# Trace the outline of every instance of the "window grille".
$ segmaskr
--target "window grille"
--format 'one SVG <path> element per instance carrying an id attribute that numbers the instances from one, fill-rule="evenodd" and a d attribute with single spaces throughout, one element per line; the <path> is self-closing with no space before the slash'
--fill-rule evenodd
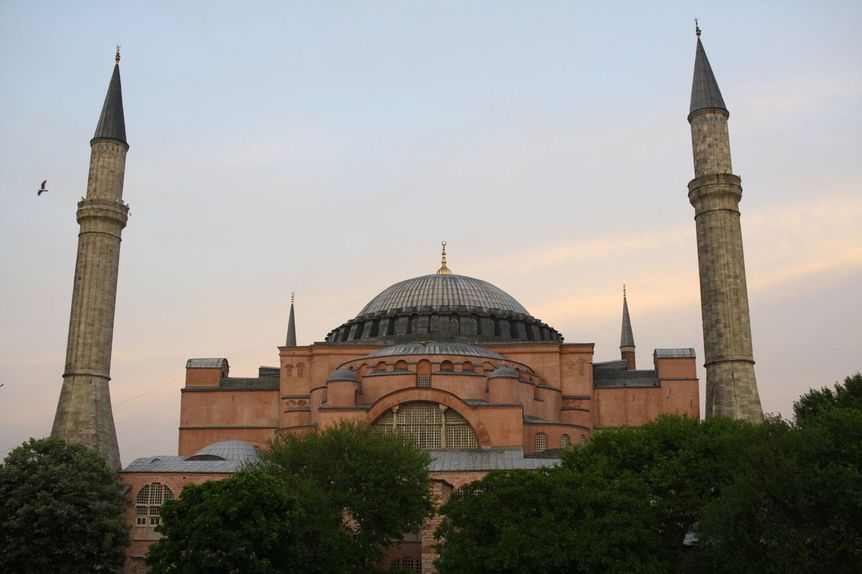
<path id="1" fill-rule="evenodd" d="M 158 482 L 154 482 L 144 486 L 139 492 L 136 498 L 136 506 L 135 513 L 136 519 L 135 524 L 138 526 L 157 526 L 160 522 L 160 508 L 163 503 L 174 498 L 173 493 L 169 487 Z"/>
<path id="2" fill-rule="evenodd" d="M 397 572 L 409 572 L 421 574 L 421 561 L 419 558 L 411 556 L 405 556 L 394 560 L 391 564 L 391 569 Z"/>
<path id="3" fill-rule="evenodd" d="M 564 449 L 570 445 L 571 441 L 570 436 L 567 434 L 562 434 L 560 440 L 560 448 Z"/>
<path id="4" fill-rule="evenodd" d="M 418 377 L 418 387 L 431 387 L 431 376 L 427 374 L 419 374 Z"/>
<path id="5" fill-rule="evenodd" d="M 586 441 L 586 439 L 585 435 L 581 435 L 579 439 L 579 443 L 580 445 L 584 445 Z"/>
<path id="6" fill-rule="evenodd" d="M 390 410 L 379 417 L 373 426 L 378 432 L 399 432 L 411 438 L 421 449 L 470 449 L 479 447 L 478 441 L 472 428 L 462 416 L 452 409 L 442 409 L 438 403 L 417 401 L 399 405 L 396 410 Z"/>
<path id="7" fill-rule="evenodd" d="M 545 433 L 540 432 L 535 435 L 534 442 L 534 451 L 537 453 L 543 452 L 548 449 L 547 436 Z"/>

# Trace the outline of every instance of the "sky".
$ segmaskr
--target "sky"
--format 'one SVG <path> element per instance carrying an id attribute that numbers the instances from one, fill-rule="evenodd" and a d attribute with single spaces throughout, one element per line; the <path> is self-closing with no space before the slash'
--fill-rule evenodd
<path id="1" fill-rule="evenodd" d="M 188 357 L 227 357 L 234 376 L 255 376 L 259 365 L 278 365 L 278 347 L 284 340 L 291 292 L 295 292 L 299 344 L 310 344 L 355 315 L 370 298 L 399 280 L 434 272 L 445 239 L 451 270 L 496 284 L 572 342 L 595 343 L 595 361 L 619 358 L 622 285 L 626 285 L 640 368 L 649 368 L 654 347 L 693 347 L 703 357 L 694 220 L 686 185 L 693 175 L 688 114 L 695 46 L 693 17 L 700 17 L 704 44 L 731 115 L 729 120 L 734 172 L 743 180 L 742 221 L 757 377 L 764 411 L 790 417 L 793 401 L 810 388 L 829 385 L 862 369 L 862 143 L 861 3 L 857 2 L 560 2 L 464 1 L 272 2 L 0 2 L 0 435 L 0 457 L 28 438 L 49 435 L 62 380 L 77 240 L 76 203 L 86 191 L 90 146 L 119 44 L 128 142 L 124 198 L 132 208 L 123 236 L 113 348 L 111 392 L 122 460 L 176 452 L 180 394 Z M 44 178 L 50 193 L 35 196 Z"/>

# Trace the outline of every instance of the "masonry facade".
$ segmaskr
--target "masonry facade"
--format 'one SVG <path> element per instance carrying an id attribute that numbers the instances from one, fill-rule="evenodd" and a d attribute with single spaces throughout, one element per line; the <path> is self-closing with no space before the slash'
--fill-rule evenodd
<path id="1" fill-rule="evenodd" d="M 561 449 L 576 447 L 601 428 L 642 425 L 665 413 L 700 417 L 695 351 L 691 347 L 655 348 L 648 368 L 639 370 L 627 296 L 623 296 L 620 359 L 596 362 L 593 342 L 566 342 L 560 332 L 534 316 L 507 292 L 480 279 L 454 273 L 447 267 L 445 247 L 438 272 L 401 281 L 381 291 L 356 316 L 333 328 L 323 341 L 298 345 L 293 300 L 284 345 L 277 349 L 271 366 L 263 366 L 252 376 L 234 376 L 225 357 L 188 359 L 182 392 L 177 454 L 137 459 L 120 473 L 130 490 L 129 519 L 134 531 L 125 572 L 141 572 L 147 547 L 157 538 L 158 507 L 166 498 L 178 496 L 184 484 L 228 477 L 278 433 L 303 433 L 347 420 L 373 425 L 382 432 L 401 432 L 431 453 L 435 491 L 442 502 L 463 485 L 495 470 L 534 469 L 558 464 Z M 707 416 L 722 415 L 759 420 L 760 406 L 754 374 L 738 204 L 742 193 L 739 178 L 731 172 L 727 112 L 701 43 L 698 37 L 690 116 L 696 178 L 689 184 L 689 199 L 695 208 L 707 373 Z M 433 572 L 435 519 L 392 551 L 387 564 L 420 572 Z"/>

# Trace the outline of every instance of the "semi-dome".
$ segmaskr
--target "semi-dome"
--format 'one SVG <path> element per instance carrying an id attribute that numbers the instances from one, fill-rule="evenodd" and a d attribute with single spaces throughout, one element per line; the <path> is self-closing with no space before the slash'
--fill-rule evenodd
<path id="1" fill-rule="evenodd" d="M 562 342 L 562 336 L 554 329 L 530 315 L 526 308 L 505 291 L 485 281 L 471 277 L 453 274 L 446 266 L 445 259 L 438 273 L 408 279 L 392 285 L 370 300 L 355 318 L 332 330 L 325 339 L 329 343 L 344 343 L 392 344 L 410 341 L 455 341 L 465 343 L 540 342 Z"/>

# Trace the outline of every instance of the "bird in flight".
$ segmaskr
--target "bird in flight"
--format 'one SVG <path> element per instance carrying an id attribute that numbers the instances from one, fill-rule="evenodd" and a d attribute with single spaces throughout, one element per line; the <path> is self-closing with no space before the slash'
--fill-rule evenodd
<path id="1" fill-rule="evenodd" d="M 39 196 L 43 193 L 48 192 L 48 188 L 47 190 L 46 187 L 47 180 L 44 180 L 41 185 L 41 186 L 37 191 L 37 196 Z"/>

